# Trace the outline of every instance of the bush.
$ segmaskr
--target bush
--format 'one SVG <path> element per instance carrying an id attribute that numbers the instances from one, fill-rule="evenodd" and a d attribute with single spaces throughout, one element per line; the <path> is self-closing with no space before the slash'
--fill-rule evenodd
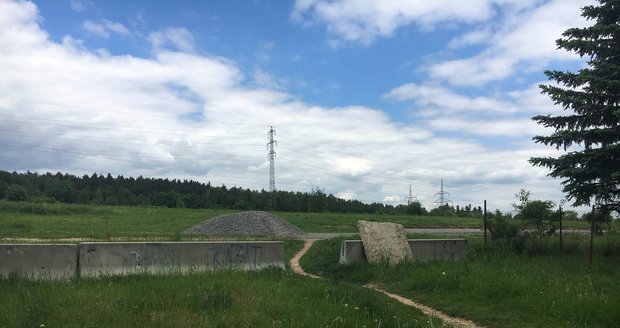
<path id="1" fill-rule="evenodd" d="M 5 192 L 8 186 L 9 185 L 5 182 L 1 180 L 0 181 L 0 199 L 5 198 Z"/>
<path id="2" fill-rule="evenodd" d="M 60 202 L 67 203 L 73 203 L 76 201 L 78 193 L 77 189 L 74 183 L 70 181 L 53 180 L 46 184 L 46 195 L 55 199 Z"/>
<path id="3" fill-rule="evenodd" d="M 181 194 L 173 190 L 165 192 L 159 192 L 152 197 L 152 204 L 156 206 L 165 206 L 171 208 L 184 208 L 185 206 Z"/>
<path id="4" fill-rule="evenodd" d="M 243 200 L 239 200 L 234 204 L 233 209 L 245 211 L 249 210 L 250 206 L 246 201 Z"/>
<path id="5" fill-rule="evenodd" d="M 445 204 L 437 207 L 431 210 L 429 214 L 432 216 L 457 216 L 453 207 L 447 204 Z"/>
<path id="6" fill-rule="evenodd" d="M 511 249 L 518 253 L 522 253 L 525 247 L 524 237 L 522 234 L 522 230 L 519 224 L 512 219 L 496 214 L 494 217 L 488 220 L 488 228 L 491 234 L 491 239 L 499 248 L 507 250 Z"/>
<path id="7" fill-rule="evenodd" d="M 187 194 L 183 195 L 183 199 L 182 199 L 184 203 L 187 208 L 194 208 L 192 209 L 204 208 L 202 197 L 200 197 L 200 195 L 193 193 L 189 193 L 191 194 Z"/>
<path id="8" fill-rule="evenodd" d="M 17 185 L 10 185 L 5 191 L 5 198 L 10 201 L 23 201 L 27 200 L 28 197 L 26 189 L 24 187 Z"/>

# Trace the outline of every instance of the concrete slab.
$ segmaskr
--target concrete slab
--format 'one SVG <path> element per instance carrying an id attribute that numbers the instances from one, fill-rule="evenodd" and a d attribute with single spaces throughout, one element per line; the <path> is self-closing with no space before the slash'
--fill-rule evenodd
<path id="1" fill-rule="evenodd" d="M 78 248 L 76 244 L 0 244 L 0 276 L 7 277 L 12 274 L 32 279 L 69 279 L 76 276 Z"/>
<path id="2" fill-rule="evenodd" d="M 139 273 L 179 273 L 202 271 L 230 269 L 247 270 L 257 270 L 269 267 L 284 268 L 284 250 L 282 241 L 227 241 L 217 242 L 153 242 L 79 243 L 79 264 L 81 277 L 94 277 L 102 275 L 121 275 Z"/>
<path id="3" fill-rule="evenodd" d="M 448 259 L 459 259 L 467 256 L 467 240 L 463 239 L 417 239 L 408 241 L 415 261 L 430 261 Z"/>
<path id="4" fill-rule="evenodd" d="M 414 261 L 428 261 L 448 259 L 459 259 L 467 256 L 467 240 L 463 239 L 408 239 L 408 245 L 411 250 Z M 340 259 L 340 264 L 350 264 L 358 262 L 365 262 L 366 258 L 363 244 L 361 240 L 343 240 L 341 244 Z"/>
<path id="5" fill-rule="evenodd" d="M 367 260 L 371 263 L 379 263 L 387 260 L 389 264 L 395 264 L 412 259 L 412 254 L 408 245 L 404 227 L 400 224 L 388 222 L 373 222 L 361 220 L 356 223 L 364 246 L 364 252 Z"/>

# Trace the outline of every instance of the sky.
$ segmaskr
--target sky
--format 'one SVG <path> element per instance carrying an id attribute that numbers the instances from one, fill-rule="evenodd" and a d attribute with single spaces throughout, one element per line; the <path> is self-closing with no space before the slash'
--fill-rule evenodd
<path id="1" fill-rule="evenodd" d="M 319 188 L 340 198 L 397 205 L 406 202 L 409 191 L 428 209 L 432 208 L 442 181 L 454 204 L 479 206 L 487 199 L 489 209 L 509 211 L 519 189 L 530 190 L 534 199 L 563 200 L 561 181 L 548 177 L 548 169 L 530 166 L 528 159 L 535 156 L 559 156 L 563 151 L 533 143 L 532 136 L 552 133 L 531 120 L 532 115 L 562 114 L 564 110 L 540 93 L 539 84 L 550 84 L 543 72 L 550 69 L 577 70 L 585 66 L 585 59 L 557 48 L 555 42 L 565 29 L 592 24 L 581 17 L 581 8 L 593 2 L 577 0 L 435 0 L 343 0 L 99 1 L 91 0 L 25 1 L 0 0 L 0 169 L 9 171 L 64 172 L 79 175 L 97 173 L 102 174 L 187 179 L 259 190 L 269 188 L 268 132 L 272 125 L 276 132 L 275 189 L 306 192 Z"/>

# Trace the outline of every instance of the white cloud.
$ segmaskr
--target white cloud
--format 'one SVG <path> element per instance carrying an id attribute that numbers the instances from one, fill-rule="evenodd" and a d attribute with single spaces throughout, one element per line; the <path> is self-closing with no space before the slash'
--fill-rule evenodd
<path id="1" fill-rule="evenodd" d="M 461 47 L 468 46 L 485 43 L 492 35 L 492 31 L 487 28 L 479 28 L 481 29 L 474 30 L 461 35 L 454 38 L 450 41 L 448 46 L 451 48 L 457 48 Z"/>
<path id="2" fill-rule="evenodd" d="M 123 24 L 103 19 L 102 21 L 106 28 L 111 31 L 121 35 L 127 35 L 131 34 L 130 32 Z"/>
<path id="3" fill-rule="evenodd" d="M 131 33 L 123 24 L 105 19 L 103 19 L 98 22 L 87 20 L 83 21 L 82 26 L 83 29 L 90 34 L 98 36 L 106 39 L 110 37 L 112 32 L 114 33 L 125 36 L 131 35 Z"/>
<path id="4" fill-rule="evenodd" d="M 494 98 L 480 96 L 478 97 L 470 97 L 458 94 L 449 89 L 442 87 L 427 85 L 419 85 L 412 83 L 408 83 L 395 88 L 382 96 L 386 99 L 401 101 L 412 100 L 420 107 L 431 107 L 435 109 L 433 115 L 437 114 L 436 110 L 440 110 L 445 114 L 450 114 L 456 112 L 492 112 L 511 113 L 517 110 L 511 103 L 502 101 Z"/>
<path id="5" fill-rule="evenodd" d="M 82 23 L 82 27 L 89 33 L 95 35 L 105 38 L 109 38 L 110 34 L 106 28 L 101 24 L 88 20 L 87 20 Z"/>
<path id="6" fill-rule="evenodd" d="M 88 5 L 92 3 L 79 0 L 70 0 L 70 5 L 71 9 L 77 12 L 81 12 L 85 10 Z"/>
<path id="7" fill-rule="evenodd" d="M 337 199 L 338 198 L 346 200 L 352 200 L 355 198 L 355 194 L 351 192 L 341 192 L 336 195 Z"/>
<path id="8" fill-rule="evenodd" d="M 524 89 L 497 94 L 493 97 L 480 96 L 474 97 L 456 93 L 454 90 L 444 87 L 409 83 L 397 87 L 383 95 L 384 99 L 399 101 L 411 101 L 415 106 L 411 114 L 418 119 L 419 124 L 427 124 L 433 131 L 458 132 L 466 135 L 487 136 L 499 136 L 515 138 L 530 138 L 535 135 L 548 134 L 548 131 L 529 119 L 536 114 L 558 113 L 562 111 L 546 96 L 541 94 L 538 84 L 533 84 Z"/>
<path id="9" fill-rule="evenodd" d="M 592 2 L 588 0 L 571 1 L 553 0 L 536 7 L 513 14 L 504 16 L 491 25 L 465 33 L 452 40 L 449 45 L 453 47 L 465 46 L 475 44 L 487 44 L 486 48 L 472 57 L 449 60 L 437 63 L 426 68 L 430 76 L 435 79 L 444 80 L 453 85 L 481 85 L 491 81 L 502 80 L 514 75 L 523 70 L 531 70 L 540 71 L 548 63 L 553 60 L 574 60 L 579 58 L 575 55 L 556 48 L 555 42 L 567 28 L 588 26 L 588 22 L 580 16 L 582 7 Z"/>
<path id="10" fill-rule="evenodd" d="M 253 79 L 256 85 L 261 87 L 279 90 L 283 90 L 286 83 L 286 81 L 277 78 L 268 73 L 260 68 L 255 68 L 253 75 Z"/>
<path id="11" fill-rule="evenodd" d="M 148 38 L 156 49 L 148 59 L 127 55 L 111 55 L 103 50 L 88 50 L 72 37 L 61 43 L 54 42 L 41 27 L 36 6 L 29 2 L 0 1 L 0 40 L 0 168 L 9 170 L 66 171 L 77 174 L 104 173 L 170 177 L 261 189 L 267 186 L 266 132 L 272 124 L 277 130 L 276 187 L 285 190 L 308 191 L 317 186 L 342 198 L 372 202 L 407 193 L 409 184 L 414 184 L 414 192 L 429 207 L 440 178 L 445 178 L 456 204 L 479 204 L 488 197 L 497 208 L 509 204 L 515 192 L 522 186 L 535 191 L 538 195 L 560 197 L 558 183 L 544 177 L 544 170 L 532 167 L 526 162 L 529 156 L 548 153 L 546 149 L 529 145 L 498 152 L 472 140 L 436 136 L 430 124 L 408 125 L 393 122 L 385 112 L 362 106 L 322 107 L 300 102 L 295 96 L 271 87 L 248 85 L 246 76 L 236 63 L 224 58 L 194 52 L 192 33 L 182 28 L 168 29 L 151 33 Z M 452 91 L 452 100 L 438 101 L 432 98 L 442 92 L 442 88 L 409 84 L 414 96 L 408 96 L 404 87 L 389 97 L 426 102 L 431 107 L 462 111 L 457 104 L 463 100 L 481 110 L 510 99 L 467 98 Z M 533 107 L 545 105 L 535 100 Z"/>
<path id="12" fill-rule="evenodd" d="M 170 27 L 161 31 L 153 32 L 148 35 L 148 40 L 153 48 L 157 50 L 171 46 L 173 50 L 178 50 L 188 52 L 192 52 L 194 49 L 194 44 L 195 42 L 194 37 L 191 32 L 184 28 L 174 27 Z"/>
<path id="13" fill-rule="evenodd" d="M 367 45 L 377 38 L 390 36 L 399 28 L 416 24 L 422 31 L 445 25 L 458 28 L 464 32 L 449 41 L 448 48 L 456 48 L 476 45 L 484 47 L 479 53 L 466 58 L 443 59 L 423 68 L 433 79 L 447 82 L 454 85 L 482 85 L 491 81 L 502 80 L 524 71 L 539 71 L 552 60 L 577 60 L 577 56 L 557 49 L 555 42 L 567 28 L 589 25 L 587 21 L 580 17 L 582 7 L 593 2 L 592 0 L 577 0 L 573 1 L 559 0 L 544 1 L 540 0 L 520 1 L 515 0 L 435 1 L 412 0 L 408 1 L 391 0 L 385 1 L 359 0 L 297 0 L 291 16 L 292 20 L 306 24 L 325 24 L 329 33 L 327 41 L 331 48 L 338 49 L 345 42 L 355 42 Z"/>
<path id="14" fill-rule="evenodd" d="M 384 197 L 383 200 L 384 203 L 393 204 L 397 204 L 402 202 L 403 200 L 403 196 L 399 195 L 390 195 Z"/>
<path id="15" fill-rule="evenodd" d="M 459 1 L 443 0 L 432 1 L 418 0 L 403 1 L 397 0 L 374 1 L 370 0 L 341 0 L 337 1 L 317 0 L 297 0 L 291 16 L 292 20 L 299 22 L 313 22 L 324 23 L 332 35 L 342 40 L 359 42 L 368 44 L 378 37 L 390 37 L 397 28 L 414 23 L 424 28 L 433 28 L 437 25 L 444 22 L 460 22 L 469 23 L 489 20 L 492 15 L 492 1 L 486 0 Z"/>
<path id="16" fill-rule="evenodd" d="M 440 131 L 453 131 L 464 132 L 471 135 L 490 136 L 524 137 L 523 136 L 531 137 L 546 133 L 545 129 L 538 125 L 529 118 L 497 119 L 475 119 L 456 116 L 458 117 L 443 117 L 429 120 L 429 125 L 434 129 Z"/>
<path id="17" fill-rule="evenodd" d="M 367 174 L 371 171 L 372 167 L 372 163 L 368 160 L 364 158 L 356 157 L 343 157 L 340 156 L 330 159 L 333 169 L 336 173 L 348 176 L 355 177 Z"/>

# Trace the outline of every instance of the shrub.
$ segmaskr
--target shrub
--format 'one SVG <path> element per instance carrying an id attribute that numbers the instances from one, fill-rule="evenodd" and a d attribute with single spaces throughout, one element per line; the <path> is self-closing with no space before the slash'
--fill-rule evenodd
<path id="1" fill-rule="evenodd" d="M 5 194 L 5 198 L 10 201 L 23 201 L 27 200 L 28 197 L 26 189 L 24 187 L 17 185 L 11 185 L 6 189 Z"/>
<path id="2" fill-rule="evenodd" d="M 509 250 L 513 250 L 518 253 L 522 253 L 525 247 L 525 236 L 523 236 L 520 224 L 515 221 L 500 214 L 497 214 L 488 220 L 488 227 L 491 235 L 491 239 L 500 249 Z"/>
<path id="3" fill-rule="evenodd" d="M 246 201 L 242 200 L 239 200 L 234 204 L 233 209 L 239 210 L 246 211 L 250 208 L 250 206 Z"/>
<path id="4" fill-rule="evenodd" d="M 5 182 L 1 180 L 0 181 L 0 199 L 5 197 L 5 192 L 8 186 L 9 185 Z"/>
<path id="5" fill-rule="evenodd" d="M 70 181 L 57 180 L 53 180 L 46 184 L 46 194 L 47 196 L 55 199 L 60 202 L 67 203 L 73 203 L 76 201 L 78 192 L 76 187 L 74 183 Z"/>
<path id="6" fill-rule="evenodd" d="M 184 208 L 185 206 L 181 195 L 177 191 L 172 190 L 165 192 L 159 192 L 152 197 L 152 204 L 156 206 L 165 206 L 171 208 Z"/>

